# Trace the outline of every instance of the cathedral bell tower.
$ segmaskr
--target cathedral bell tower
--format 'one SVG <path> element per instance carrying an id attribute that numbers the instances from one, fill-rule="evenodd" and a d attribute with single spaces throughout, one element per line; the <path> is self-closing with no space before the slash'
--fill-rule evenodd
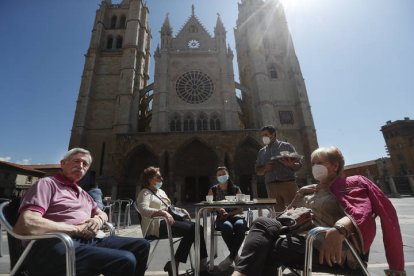
<path id="1" fill-rule="evenodd" d="M 84 147 L 91 151 L 95 161 L 92 165 L 92 169 L 96 171 L 98 176 L 102 176 L 106 170 L 110 175 L 110 154 L 114 149 L 115 136 L 122 133 L 132 133 L 138 131 L 140 90 L 147 85 L 149 77 L 150 44 L 151 36 L 147 21 L 148 9 L 142 0 L 124 0 L 119 4 L 112 4 L 111 0 L 104 0 L 97 11 L 93 27 L 91 41 L 85 59 L 85 63 L 77 103 L 76 110 L 69 147 Z"/>
<path id="2" fill-rule="evenodd" d="M 274 125 L 278 130 L 278 139 L 286 140 L 293 144 L 298 152 L 308 158 L 317 145 L 316 133 L 306 88 L 287 23 L 282 5 L 278 0 L 241 0 L 238 6 L 239 11 L 235 33 L 235 37 L 241 86 L 245 89 L 243 97 L 244 101 L 243 105 L 246 128 L 259 128 L 265 125 Z M 306 169 L 301 177 L 306 177 L 306 173 L 310 176 L 310 168 Z M 309 160 L 305 160 L 305 164 L 310 164 Z"/>

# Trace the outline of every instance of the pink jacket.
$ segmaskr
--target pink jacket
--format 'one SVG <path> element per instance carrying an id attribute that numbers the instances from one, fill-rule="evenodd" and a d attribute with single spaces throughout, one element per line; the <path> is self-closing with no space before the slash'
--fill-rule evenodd
<path id="1" fill-rule="evenodd" d="M 396 211 L 393 205 L 383 192 L 372 182 L 368 178 L 361 176 L 340 177 L 331 184 L 330 189 L 342 206 L 347 214 L 350 215 L 360 234 L 364 253 L 368 252 L 376 234 L 376 228 L 375 217 L 379 215 L 383 234 L 383 240 L 386 256 L 390 269 L 404 271 L 404 256 L 402 238 L 400 230 L 399 223 Z"/>

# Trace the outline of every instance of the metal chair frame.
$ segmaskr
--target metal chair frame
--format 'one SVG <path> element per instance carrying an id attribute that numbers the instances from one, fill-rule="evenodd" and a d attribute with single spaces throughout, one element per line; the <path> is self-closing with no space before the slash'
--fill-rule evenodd
<path id="1" fill-rule="evenodd" d="M 319 234 L 325 233 L 331 228 L 327 227 L 315 227 L 308 232 L 306 239 L 305 259 L 303 269 L 302 267 L 303 276 L 312 276 L 312 261 L 313 243 L 316 239 Z M 370 274 L 367 269 L 367 265 L 361 258 L 361 257 L 349 241 L 350 240 L 346 239 L 344 241 L 346 245 L 350 250 L 352 254 L 358 263 L 360 270 L 364 275 L 369 276 Z M 278 276 L 283 276 L 283 268 L 282 266 L 278 268 Z M 322 272 L 326 272 L 325 270 Z"/>
<path id="2" fill-rule="evenodd" d="M 124 215 L 123 224 L 123 228 L 129 227 L 131 225 L 130 208 L 133 203 L 133 199 L 119 199 L 112 201 L 109 206 L 109 209 L 111 213 L 111 217 L 117 210 L 115 225 L 115 226 L 118 232 L 122 224 L 121 223 L 122 209 L 122 205 L 125 204 Z"/>
<path id="3" fill-rule="evenodd" d="M 179 237 L 174 241 L 173 233 L 172 232 L 171 225 L 169 225 L 167 218 L 160 216 L 156 216 L 158 217 L 152 217 L 151 224 L 153 220 L 158 219 L 162 219 L 166 222 L 167 230 L 170 252 L 170 256 L 173 274 L 173 276 L 177 276 L 176 265 L 174 253 L 174 244 L 180 241 L 181 241 L 182 237 Z M 150 223 L 147 228 L 143 230 L 141 226 L 143 237 L 150 241 L 154 241 L 155 243 L 150 253 L 147 264 L 148 265 L 150 264 L 154 256 L 155 250 L 157 248 L 158 244 L 161 239 L 154 237 L 156 238 L 147 238 L 147 233 Z M 133 202 L 133 206 L 140 216 L 141 216 L 139 212 L 138 207 L 135 202 Z M 193 268 L 191 254 L 189 254 L 191 267 Z M 141 224 L 141 220 L 139 217 L 140 221 L 140 225 Z"/>
<path id="4" fill-rule="evenodd" d="M 62 233 L 51 233 L 39 235 L 27 235 L 23 236 L 13 232 L 13 227 L 9 223 L 6 218 L 4 214 L 4 209 L 10 202 L 3 202 L 0 206 L 0 217 L 1 223 L 7 232 L 13 237 L 20 240 L 30 240 L 29 244 L 26 247 L 23 252 L 14 266 L 11 270 L 10 275 L 12 276 L 16 274 L 23 263 L 24 260 L 27 256 L 32 247 L 37 240 L 46 239 L 57 238 L 62 241 L 65 247 L 66 251 L 66 276 L 73 276 L 76 274 L 75 263 L 75 250 L 73 242 L 69 235 Z"/>
<path id="5" fill-rule="evenodd" d="M 28 245 L 25 248 L 13 268 L 11 268 L 10 276 L 16 275 L 28 254 L 36 241 L 40 240 L 45 239 L 57 238 L 64 244 L 66 252 L 66 276 L 76 276 L 75 253 L 75 249 L 73 241 L 71 237 L 67 234 L 58 232 L 54 233 L 48 233 L 40 235 L 21 235 L 17 234 L 13 231 L 13 227 L 9 223 L 4 214 L 4 208 L 9 205 L 10 201 L 7 201 L 0 204 L 0 219 L 1 225 L 6 229 L 7 233 L 16 239 L 29 241 Z M 114 227 L 109 223 L 105 223 L 105 226 L 109 229 L 110 235 L 114 235 L 115 231 Z"/>

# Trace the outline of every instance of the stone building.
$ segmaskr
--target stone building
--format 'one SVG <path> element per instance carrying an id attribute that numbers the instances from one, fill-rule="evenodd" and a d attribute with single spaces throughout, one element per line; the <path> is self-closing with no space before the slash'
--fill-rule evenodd
<path id="1" fill-rule="evenodd" d="M 391 121 L 387 121 L 385 125 L 381 127 L 381 128 L 391 161 L 393 169 L 390 173 L 390 177 L 388 178 L 388 182 L 391 188 L 393 194 L 397 195 L 400 194 L 414 194 L 414 121 L 407 117 L 403 120 Z"/>
<path id="2" fill-rule="evenodd" d="M 45 175 L 45 172 L 18 164 L 4 161 L 0 161 L 0 198 L 10 198 L 13 196 L 21 196 L 29 187 L 39 179 Z"/>
<path id="3" fill-rule="evenodd" d="M 237 54 L 241 83 L 235 81 L 233 66 L 234 52 L 226 43 L 227 32 L 218 14 L 213 34 L 209 33 L 197 17 L 194 5 L 181 30 L 174 34 L 168 14 L 160 31 L 161 40 L 154 53 L 154 83 L 148 83 L 149 75 L 148 69 L 151 34 L 147 21 L 149 8 L 139 0 L 125 0 L 116 5 L 107 0 L 102 2 L 96 16 L 90 46 L 87 53 L 70 143 L 70 147 L 81 146 L 90 150 L 95 160 L 91 168 L 97 172 L 97 178 L 106 195 L 133 198 L 139 186 L 139 177 L 145 167 L 152 165 L 160 167 L 164 178 L 164 189 L 180 202 L 198 201 L 204 197 L 214 180 L 215 168 L 219 165 L 226 165 L 230 169 L 232 178 L 245 192 L 249 192 L 257 153 L 262 146 L 257 132 L 262 125 L 273 124 L 279 129 L 278 138 L 293 143 L 299 153 L 309 157 L 312 150 L 317 147 L 316 135 L 306 90 L 286 22 L 282 6 L 275 0 L 242 0 L 239 6 L 239 16 L 235 30 Z M 305 165 L 298 175 L 299 182 L 305 183 L 311 174 L 308 159 L 305 159 Z M 258 33 L 262 38 L 252 43 Z M 265 23 L 275 27 L 263 29 Z"/>
<path id="4" fill-rule="evenodd" d="M 394 175 L 406 176 L 407 174 L 412 175 L 414 174 L 414 120 L 410 120 L 407 116 L 404 120 L 391 121 L 387 121 L 385 125 L 381 127 L 381 131 L 382 131 L 391 160 L 394 170 Z"/>

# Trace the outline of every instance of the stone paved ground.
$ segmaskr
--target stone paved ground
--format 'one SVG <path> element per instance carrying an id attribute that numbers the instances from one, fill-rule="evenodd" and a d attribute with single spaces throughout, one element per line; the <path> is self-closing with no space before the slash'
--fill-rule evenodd
<path id="1" fill-rule="evenodd" d="M 404 246 L 405 258 L 407 275 L 414 275 L 414 197 L 404 197 L 391 199 L 397 210 L 400 220 L 400 225 L 402 230 Z M 372 275 L 384 275 L 383 270 L 387 268 L 382 241 L 382 234 L 379 220 L 377 220 L 377 235 L 370 252 L 370 257 L 368 269 Z M 169 275 L 162 269 L 164 265 L 169 259 L 169 248 L 166 240 L 162 240 L 155 252 L 155 256 L 148 269 L 146 275 L 151 276 Z M 0 259 L 0 275 L 8 275 L 9 271 L 9 261 L 8 250 L 5 233 L 3 231 L 3 243 L 2 247 L 3 251 L 3 255 Z M 137 219 L 137 214 L 132 211 L 132 219 L 133 225 L 124 229 L 120 229 L 119 235 L 125 236 L 142 237 L 140 226 L 135 223 Z M 218 256 L 215 261 L 216 265 L 227 256 L 228 252 L 221 237 L 218 237 Z M 190 264 L 180 264 L 180 274 L 185 273 L 185 270 L 190 268 Z M 231 275 L 231 272 L 220 274 L 224 276 Z M 319 273 L 313 275 L 324 275 Z M 214 274 L 219 276 L 219 273 Z"/>

